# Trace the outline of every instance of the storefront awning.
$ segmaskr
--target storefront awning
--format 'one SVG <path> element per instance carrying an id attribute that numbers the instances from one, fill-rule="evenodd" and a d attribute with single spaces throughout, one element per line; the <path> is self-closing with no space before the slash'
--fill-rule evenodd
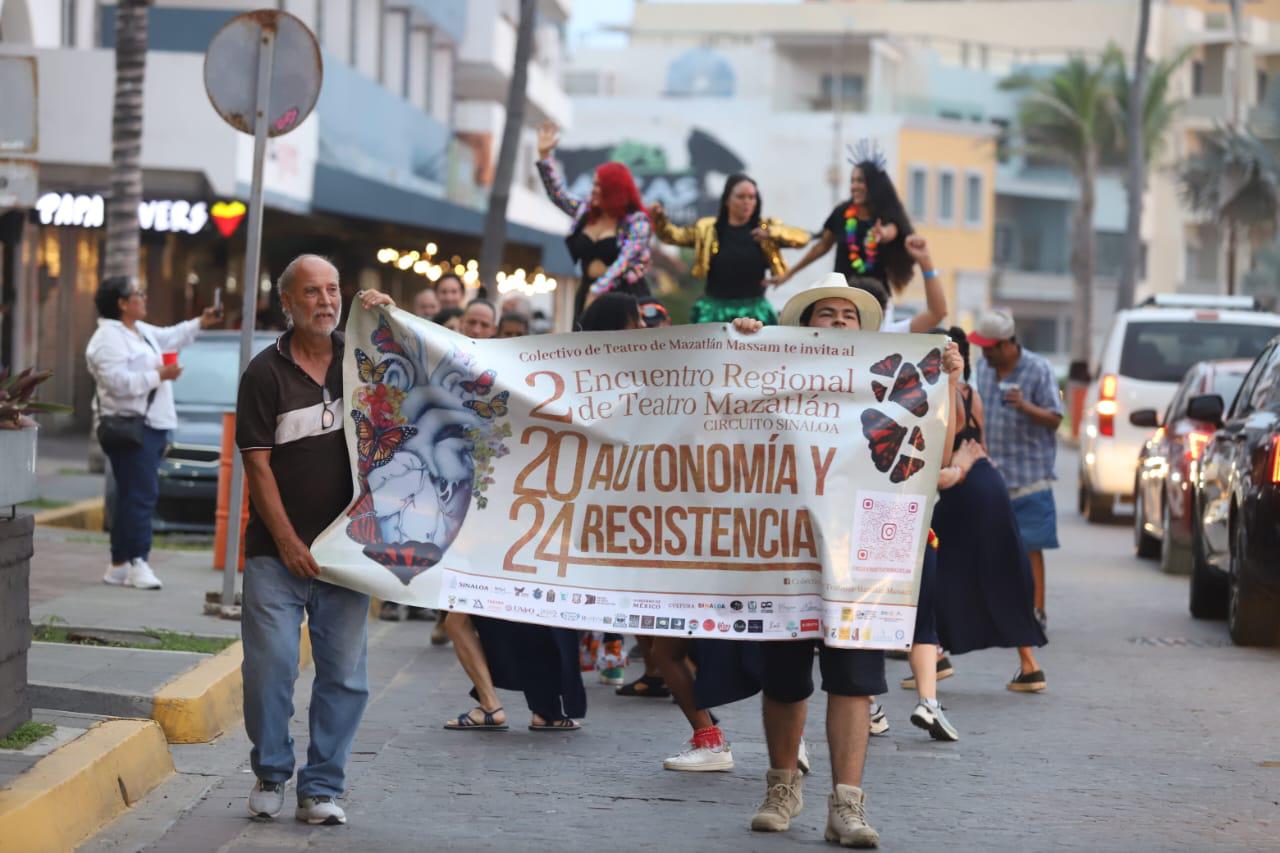
<path id="1" fill-rule="evenodd" d="M 479 237 L 483 234 L 484 213 L 443 199 L 435 198 L 372 180 L 319 162 L 316 167 L 312 206 L 313 210 L 428 229 L 437 229 L 463 235 Z M 554 234 L 512 223 L 508 223 L 508 241 L 539 248 L 542 253 L 542 266 L 547 273 L 554 276 L 573 275 L 575 270 L 560 234 Z"/>

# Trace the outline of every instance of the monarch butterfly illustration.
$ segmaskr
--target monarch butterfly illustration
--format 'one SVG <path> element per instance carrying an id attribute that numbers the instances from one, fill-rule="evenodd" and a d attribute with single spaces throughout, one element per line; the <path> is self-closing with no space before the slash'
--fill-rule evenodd
<path id="1" fill-rule="evenodd" d="M 370 471 L 389 462 L 403 442 L 417 433 L 417 427 L 400 425 L 377 428 L 361 411 L 352 409 L 351 414 L 355 423 L 357 439 L 357 449 L 360 459 Z"/>
<path id="2" fill-rule="evenodd" d="M 870 369 L 873 374 L 888 377 L 893 377 L 897 371 L 903 360 L 901 354 L 893 354 L 884 358 L 872 365 Z"/>
<path id="3" fill-rule="evenodd" d="M 894 483 L 901 483 L 908 479 L 917 472 L 924 467 L 924 460 L 917 457 L 908 457 L 902 454 L 899 458 L 890 475 L 890 481 Z"/>
<path id="4" fill-rule="evenodd" d="M 371 358 L 357 347 L 355 351 L 358 375 L 362 382 L 371 384 L 382 382 L 392 362 L 388 360 L 375 364 Z"/>
<path id="5" fill-rule="evenodd" d="M 462 388 L 467 392 L 479 396 L 487 396 L 492 389 L 496 376 L 496 371 L 492 370 L 486 370 L 485 372 L 471 381 L 464 381 L 460 383 Z"/>
<path id="6" fill-rule="evenodd" d="M 368 544 L 378 541 L 380 537 L 373 497 L 366 482 L 357 500 L 350 510 L 348 515 L 351 520 L 346 527 L 348 537 L 354 541 L 363 544 Z"/>
<path id="7" fill-rule="evenodd" d="M 936 384 L 941 375 L 942 361 L 942 351 L 936 348 L 928 353 L 921 361 L 917 363 L 921 374 L 925 381 L 931 385 Z"/>
<path id="8" fill-rule="evenodd" d="M 928 398 L 920 379 L 920 375 L 912 364 L 905 364 L 902 368 L 889 395 L 891 401 L 897 403 L 916 416 L 924 416 L 929 411 Z"/>
<path id="9" fill-rule="evenodd" d="M 922 432 L 919 427 L 914 427 L 909 440 L 910 445 L 919 451 L 924 451 L 926 446 Z"/>
<path id="10" fill-rule="evenodd" d="M 507 401 L 511 392 L 505 391 L 493 397 L 490 401 L 474 400 L 464 401 L 464 406 L 471 409 L 485 419 L 490 419 L 506 415 L 508 411 Z"/>
<path id="11" fill-rule="evenodd" d="M 865 437 L 869 440 L 872 459 L 877 469 L 882 472 L 888 472 L 892 466 L 908 430 L 886 415 L 874 409 L 863 410 L 861 417 Z"/>
<path id="12" fill-rule="evenodd" d="M 888 387 L 882 383 L 873 380 L 872 385 L 872 389 L 877 401 L 882 402 L 884 401 L 887 390 L 888 392 Z"/>
<path id="13" fill-rule="evenodd" d="M 407 358 L 407 353 L 396 339 L 385 316 L 380 316 L 377 326 L 371 336 L 371 340 L 379 352 L 387 354 L 392 354 Z"/>

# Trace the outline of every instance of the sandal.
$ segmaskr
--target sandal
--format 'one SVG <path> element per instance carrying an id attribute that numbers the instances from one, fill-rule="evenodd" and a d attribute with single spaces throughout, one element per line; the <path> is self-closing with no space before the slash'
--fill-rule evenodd
<path id="1" fill-rule="evenodd" d="M 621 696 L 636 697 L 666 698 L 672 695 L 664 680 L 661 676 L 643 676 L 630 683 L 623 685 L 616 690 L 616 694 Z"/>
<path id="2" fill-rule="evenodd" d="M 541 724 L 537 724 L 531 723 L 528 727 L 530 731 L 539 732 L 574 731 L 580 730 L 583 727 L 576 721 L 568 717 L 564 718 L 550 720 Z"/>
<path id="3" fill-rule="evenodd" d="M 509 725 L 505 722 L 499 723 L 495 718 L 495 714 L 504 710 L 501 706 L 490 711 L 478 706 L 476 707 L 483 713 L 483 722 L 476 722 L 471 716 L 470 710 L 459 715 L 456 720 L 447 723 L 442 727 L 447 730 L 461 731 L 465 730 L 476 731 L 508 731 Z"/>

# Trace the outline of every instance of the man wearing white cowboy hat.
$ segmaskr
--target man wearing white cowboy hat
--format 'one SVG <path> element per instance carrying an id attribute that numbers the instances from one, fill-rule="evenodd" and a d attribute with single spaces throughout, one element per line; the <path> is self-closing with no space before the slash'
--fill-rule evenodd
<path id="1" fill-rule="evenodd" d="M 802 775 L 797 768 L 797 754 L 804 727 L 807 700 L 814 690 L 812 675 L 813 646 L 817 641 L 823 690 L 828 694 L 826 726 L 834 786 L 829 798 L 825 839 L 845 847 L 877 848 L 879 835 L 867 822 L 862 777 L 869 736 L 871 699 L 887 690 L 883 651 L 832 648 L 817 640 L 763 641 L 761 674 L 764 724 L 770 762 L 766 797 L 750 824 L 755 831 L 785 831 L 802 809 Z M 834 272 L 791 297 L 780 312 L 779 324 L 833 329 L 879 331 L 883 321 L 883 309 L 871 290 L 883 288 L 876 280 L 851 279 Z M 944 354 L 944 367 L 953 377 L 964 365 L 953 343 Z M 756 319 L 740 318 L 733 322 L 734 330 L 750 335 L 764 326 Z"/>

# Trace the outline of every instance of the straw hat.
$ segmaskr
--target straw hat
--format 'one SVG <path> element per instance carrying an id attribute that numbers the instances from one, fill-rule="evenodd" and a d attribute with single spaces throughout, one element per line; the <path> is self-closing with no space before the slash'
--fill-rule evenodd
<path id="1" fill-rule="evenodd" d="M 795 294 L 787 301 L 779 315 L 779 325 L 799 325 L 800 317 L 809 306 L 828 298 L 838 298 L 852 302 L 858 310 L 861 329 L 865 331 L 878 331 L 883 321 L 883 310 L 874 295 L 864 289 L 850 286 L 843 275 L 836 273 L 831 273 L 809 287 Z"/>

